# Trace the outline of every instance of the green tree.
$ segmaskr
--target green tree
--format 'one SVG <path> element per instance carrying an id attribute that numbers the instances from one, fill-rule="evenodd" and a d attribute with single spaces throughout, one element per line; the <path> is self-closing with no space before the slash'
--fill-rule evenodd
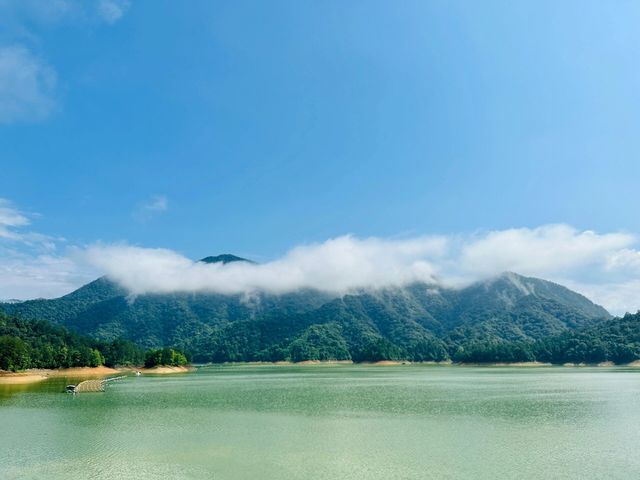
<path id="1" fill-rule="evenodd" d="M 30 367 L 30 360 L 29 349 L 26 343 L 21 339 L 17 337 L 6 335 L 0 336 L 0 369 L 4 370 L 15 371 L 25 369 Z"/>

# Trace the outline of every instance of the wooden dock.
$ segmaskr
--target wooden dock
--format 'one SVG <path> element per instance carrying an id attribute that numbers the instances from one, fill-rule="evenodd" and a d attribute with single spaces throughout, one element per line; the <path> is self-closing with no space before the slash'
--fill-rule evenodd
<path id="1" fill-rule="evenodd" d="M 104 379 L 98 379 L 86 380 L 78 384 L 73 388 L 72 393 L 99 392 L 104 392 L 107 384 L 111 382 L 121 380 L 127 377 L 125 376 L 119 376 L 117 377 L 112 377 Z"/>

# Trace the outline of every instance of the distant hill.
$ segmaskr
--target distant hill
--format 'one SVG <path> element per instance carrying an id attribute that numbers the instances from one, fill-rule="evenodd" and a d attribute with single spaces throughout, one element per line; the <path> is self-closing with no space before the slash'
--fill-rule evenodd
<path id="1" fill-rule="evenodd" d="M 598 323 L 586 328 L 564 332 L 558 335 L 540 340 L 534 346 L 535 357 L 542 361 L 553 363 L 589 363 L 612 362 L 619 364 L 628 363 L 640 359 L 640 312 L 633 314 L 627 313 L 625 316 Z"/>
<path id="2" fill-rule="evenodd" d="M 418 282 L 407 287 L 355 292 L 339 297 L 312 290 L 306 290 L 280 295 L 257 294 L 249 296 L 198 293 L 150 294 L 129 297 L 126 291 L 104 276 L 61 298 L 0 304 L 0 310 L 29 319 L 45 319 L 100 340 L 129 339 L 144 347 L 174 346 L 191 353 L 195 361 L 230 361 L 332 359 L 376 360 L 380 359 L 441 360 L 450 358 L 461 345 L 477 342 L 530 342 L 595 325 L 611 317 L 607 311 L 576 292 L 548 281 L 507 273 L 458 290 Z M 227 254 L 201 259 L 208 263 L 224 263 L 249 260 Z"/>

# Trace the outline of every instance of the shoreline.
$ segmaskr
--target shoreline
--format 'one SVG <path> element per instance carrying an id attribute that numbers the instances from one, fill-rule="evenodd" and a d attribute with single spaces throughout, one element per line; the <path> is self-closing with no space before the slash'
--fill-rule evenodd
<path id="1" fill-rule="evenodd" d="M 504 368 L 537 368 L 550 367 L 557 368 L 561 367 L 568 368 L 640 368 L 640 359 L 626 364 L 615 364 L 609 361 L 595 364 L 575 363 L 554 364 L 541 362 L 511 362 L 475 363 L 455 363 L 451 361 L 437 362 L 433 361 L 417 362 L 386 360 L 375 362 L 354 362 L 350 360 L 308 360 L 299 362 L 282 361 L 274 362 L 237 362 L 215 363 L 181 366 L 159 366 L 148 368 L 142 367 L 138 368 L 132 367 L 111 368 L 103 366 L 97 367 L 75 367 L 64 369 L 32 369 L 18 372 L 0 371 L 0 385 L 21 385 L 37 383 L 52 378 L 77 377 L 104 377 L 115 374 L 140 372 L 145 375 L 159 375 L 189 373 L 195 372 L 200 367 L 249 366 L 326 366 L 359 365 L 371 367 L 400 366 L 437 366 Z"/>
<path id="2" fill-rule="evenodd" d="M 523 367 L 527 368 L 544 367 L 552 367 L 555 365 L 551 363 L 539 362 L 534 361 L 532 362 L 502 362 L 480 363 L 459 363 L 455 365 L 466 367 Z"/>
<path id="3" fill-rule="evenodd" d="M 190 366 L 161 366 L 149 368 L 140 367 L 140 368 L 131 367 L 113 368 L 103 366 L 97 367 L 74 367 L 63 369 L 30 369 L 18 372 L 0 371 L 0 385 L 14 385 L 31 384 L 41 382 L 51 378 L 100 378 L 123 373 L 134 373 L 138 371 L 143 374 L 156 375 L 173 374 L 194 372 L 197 368 Z"/>
<path id="4" fill-rule="evenodd" d="M 168 374 L 183 373 L 187 373 L 196 371 L 195 367 L 189 365 L 187 366 L 159 366 L 148 368 L 143 367 L 136 370 L 143 374 L 158 375 Z"/>
<path id="5" fill-rule="evenodd" d="M 118 370 L 103 366 L 98 367 L 74 367 L 63 369 L 30 369 L 19 372 L 8 372 L 0 371 L 0 385 L 14 385 L 36 383 L 52 378 L 77 377 L 101 377 L 120 373 Z"/>
<path id="6" fill-rule="evenodd" d="M 20 372 L 12 373 L 6 373 L 2 372 L 4 373 L 0 373 L 0 385 L 19 385 L 37 383 L 44 380 L 48 379 L 49 377 L 45 375 L 40 374 Z"/>
<path id="7" fill-rule="evenodd" d="M 608 368 L 613 367 L 622 368 L 627 367 L 636 368 L 640 368 L 640 360 L 624 364 L 616 364 L 610 361 L 597 363 L 571 363 L 557 364 L 545 362 L 501 362 L 479 363 L 471 362 L 467 363 L 461 362 L 456 363 L 450 360 L 438 362 L 432 361 L 417 362 L 398 360 L 385 360 L 374 362 L 354 362 L 350 360 L 307 360 L 302 362 L 280 361 L 272 362 L 260 361 L 211 363 L 195 364 L 199 367 L 249 366 L 331 366 L 350 365 L 354 366 L 358 365 L 367 366 L 441 366 L 464 367 L 496 367 L 522 368 L 563 367 L 568 368 L 572 367 L 576 368 L 589 367 Z"/>

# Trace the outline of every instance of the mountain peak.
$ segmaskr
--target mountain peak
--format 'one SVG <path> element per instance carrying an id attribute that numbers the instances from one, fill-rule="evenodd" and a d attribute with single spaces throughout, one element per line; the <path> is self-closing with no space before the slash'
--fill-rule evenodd
<path id="1" fill-rule="evenodd" d="M 506 271 L 499 275 L 471 286 L 470 289 L 481 287 L 486 292 L 493 290 L 495 299 L 500 301 L 509 308 L 513 307 L 522 297 L 536 297 L 545 300 L 549 300 L 578 309 L 588 316 L 595 318 L 608 318 L 612 317 L 602 306 L 595 304 L 584 296 L 561 285 L 548 280 L 525 276 L 514 272 Z M 482 296 L 474 298 L 476 302 L 482 301 Z"/>
<path id="2" fill-rule="evenodd" d="M 216 256 L 208 256 L 199 260 L 201 262 L 210 264 L 215 263 L 220 263 L 225 264 L 235 262 L 241 262 L 256 263 L 252 261 L 241 257 L 236 256 L 232 254 L 221 254 Z"/>

